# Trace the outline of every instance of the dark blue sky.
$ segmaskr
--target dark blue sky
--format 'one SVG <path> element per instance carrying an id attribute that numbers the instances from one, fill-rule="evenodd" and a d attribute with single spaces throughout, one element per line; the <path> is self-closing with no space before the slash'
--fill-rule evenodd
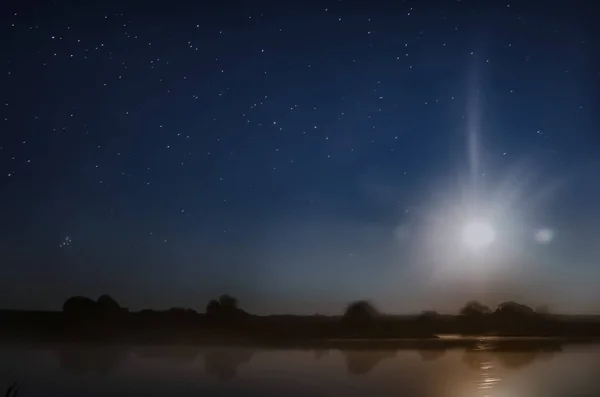
<path id="1" fill-rule="evenodd" d="M 594 24 L 600 15 L 596 2 L 483 1 L 143 2 L 8 2 L 1 6 L 0 124 L 0 307 L 58 309 L 67 296 L 109 293 L 130 308 L 184 306 L 202 309 L 209 298 L 226 291 L 239 297 L 243 306 L 255 312 L 337 312 L 351 299 L 370 298 L 384 310 L 401 312 L 432 308 L 451 312 L 464 299 L 519 299 L 531 304 L 545 303 L 564 311 L 600 310 L 600 295 L 592 280 L 599 280 L 600 192 L 600 31 Z M 496 240 L 485 257 L 465 254 L 454 238 L 461 226 L 483 211 L 495 230 Z M 469 153 L 469 137 L 478 138 Z"/>

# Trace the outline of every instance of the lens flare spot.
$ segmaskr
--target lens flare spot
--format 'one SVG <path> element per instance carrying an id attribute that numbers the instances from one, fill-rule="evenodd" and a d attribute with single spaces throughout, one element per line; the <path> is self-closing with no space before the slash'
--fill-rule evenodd
<path id="1" fill-rule="evenodd" d="M 534 235 L 535 240 L 539 243 L 542 244 L 547 244 L 551 243 L 555 236 L 555 233 L 553 229 L 547 228 L 544 228 L 537 230 Z"/>

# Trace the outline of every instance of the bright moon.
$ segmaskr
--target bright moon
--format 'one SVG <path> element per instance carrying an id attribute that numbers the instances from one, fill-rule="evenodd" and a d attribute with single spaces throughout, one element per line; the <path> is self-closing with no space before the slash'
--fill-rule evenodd
<path id="1" fill-rule="evenodd" d="M 480 250 L 489 246 L 495 239 L 495 232 L 493 226 L 488 221 L 479 219 L 477 220 L 473 220 L 464 225 L 462 236 L 463 243 L 468 247 L 475 250 Z"/>

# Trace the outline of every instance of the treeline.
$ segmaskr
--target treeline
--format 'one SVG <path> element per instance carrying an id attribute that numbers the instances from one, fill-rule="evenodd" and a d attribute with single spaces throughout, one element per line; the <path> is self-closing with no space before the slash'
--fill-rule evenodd
<path id="1" fill-rule="evenodd" d="M 493 310 L 488 306 L 477 301 L 468 301 L 460 310 L 457 316 L 445 316 L 432 312 L 424 312 L 419 316 L 418 320 L 429 325 L 435 333 L 453 333 L 465 335 L 533 336 L 596 337 L 600 337 L 600 317 L 596 316 L 587 318 L 583 317 L 551 314 L 545 305 L 535 309 L 529 306 L 512 301 L 508 301 L 500 304 Z"/>
<path id="2" fill-rule="evenodd" d="M 583 320 L 550 314 L 547 307 L 535 308 L 512 301 L 502 303 L 494 309 L 478 301 L 469 301 L 459 311 L 458 315 L 443 315 L 433 311 L 426 311 L 414 316 L 395 316 L 382 313 L 369 301 L 355 301 L 347 306 L 341 316 L 254 316 L 241 309 L 236 298 L 227 294 L 207 303 L 205 313 L 198 313 L 192 309 L 174 308 L 167 311 L 143 310 L 132 314 L 107 295 L 103 295 L 96 301 L 81 297 L 74 297 L 67 300 L 62 308 L 65 319 L 73 324 L 87 320 L 107 322 L 112 325 L 121 322 L 140 327 L 153 326 L 159 328 L 200 328 L 206 331 L 239 331 L 248 336 L 265 336 L 283 338 L 335 338 L 352 337 L 381 338 L 432 337 L 437 334 L 529 336 L 600 336 L 600 321 Z"/>
<path id="3" fill-rule="evenodd" d="M 400 316 L 382 313 L 369 301 L 357 301 L 349 304 L 340 316 L 313 315 L 309 316 L 285 315 L 257 316 L 240 309 L 238 300 L 228 294 L 207 302 L 205 312 L 199 313 L 192 309 L 175 307 L 165 311 L 150 310 L 130 311 L 108 295 L 102 295 L 96 300 L 80 296 L 72 297 L 66 300 L 60 313 L 36 312 L 0 312 L 0 332 L 18 331 L 22 335 L 44 333 L 51 336 L 118 339 L 128 342 L 161 341 L 236 340 L 240 339 L 267 340 L 273 343 L 281 341 L 357 338 L 371 339 L 418 338 L 434 338 L 440 334 L 521 336 L 545 336 L 600 337 L 600 321 L 596 319 L 553 315 L 545 308 L 534 309 L 528 306 L 514 302 L 504 302 L 493 309 L 477 301 L 467 302 L 456 315 L 446 315 L 431 311 L 425 311 L 418 315 Z"/>

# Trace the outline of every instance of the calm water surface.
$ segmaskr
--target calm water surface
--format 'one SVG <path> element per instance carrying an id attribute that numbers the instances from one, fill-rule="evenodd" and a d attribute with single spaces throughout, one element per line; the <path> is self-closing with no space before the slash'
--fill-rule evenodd
<path id="1" fill-rule="evenodd" d="M 496 352 L 483 343 L 474 350 L 457 349 L 453 350 L 295 350 L 184 346 L 105 346 L 101 347 L 21 346 L 3 345 L 0 349 L 0 380 L 4 386 L 17 379 L 22 388 L 19 397 L 50 396 L 177 396 L 181 395 L 210 396 L 369 396 L 496 397 L 596 397 L 600 396 L 600 345 L 563 345 L 560 351 L 548 352 L 529 351 Z"/>

